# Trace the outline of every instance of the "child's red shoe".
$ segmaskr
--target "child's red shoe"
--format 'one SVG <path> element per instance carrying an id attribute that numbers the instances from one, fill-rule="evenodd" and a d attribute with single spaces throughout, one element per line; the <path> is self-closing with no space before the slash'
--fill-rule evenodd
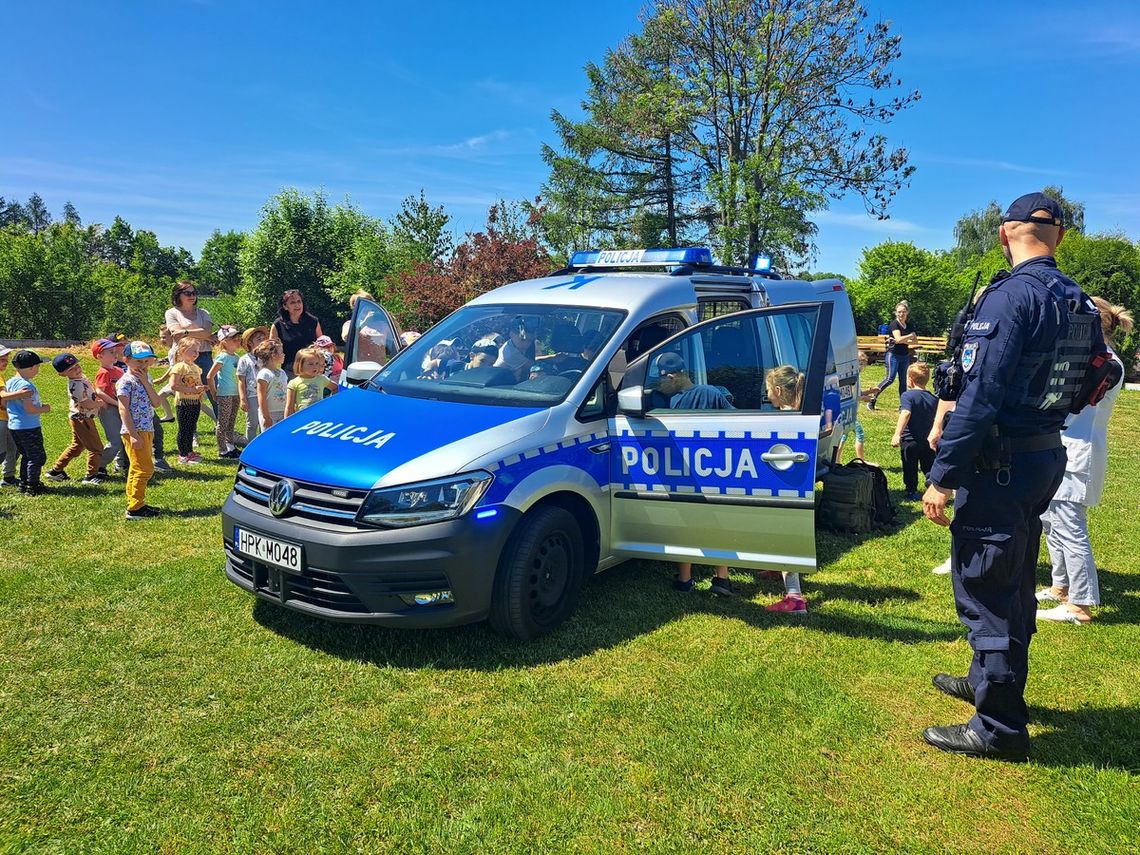
<path id="1" fill-rule="evenodd" d="M 807 615 L 807 610 L 806 600 L 802 597 L 788 594 L 782 599 L 766 607 L 765 610 L 771 612 L 792 614 Z"/>

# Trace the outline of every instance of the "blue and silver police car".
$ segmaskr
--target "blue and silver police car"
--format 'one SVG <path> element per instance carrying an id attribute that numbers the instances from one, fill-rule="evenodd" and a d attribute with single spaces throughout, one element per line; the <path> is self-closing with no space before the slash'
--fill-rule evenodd
<path id="1" fill-rule="evenodd" d="M 347 363 L 375 362 L 370 378 L 286 419 L 248 445 L 222 515 L 227 578 L 261 598 L 320 618 L 411 627 L 446 626 L 487 619 L 501 632 L 526 640 L 552 630 L 570 616 L 587 576 L 633 558 L 806 572 L 815 570 L 815 481 L 834 460 L 844 428 L 854 421 L 858 390 L 856 336 L 848 294 L 839 280 L 791 281 L 776 276 L 762 257 L 747 269 L 717 266 L 706 248 L 577 252 L 568 267 L 543 278 L 504 285 L 469 302 L 389 359 L 399 332 L 382 307 L 360 299 L 350 324 Z M 769 394 L 769 375 L 793 378 L 794 396 Z"/>

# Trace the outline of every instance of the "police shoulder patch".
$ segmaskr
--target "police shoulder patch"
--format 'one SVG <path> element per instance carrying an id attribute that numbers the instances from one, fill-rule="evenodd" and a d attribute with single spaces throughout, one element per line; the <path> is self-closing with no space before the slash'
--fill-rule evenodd
<path id="1" fill-rule="evenodd" d="M 961 364 L 963 371 L 969 372 L 977 361 L 978 342 L 971 341 L 964 344 L 961 356 Z"/>

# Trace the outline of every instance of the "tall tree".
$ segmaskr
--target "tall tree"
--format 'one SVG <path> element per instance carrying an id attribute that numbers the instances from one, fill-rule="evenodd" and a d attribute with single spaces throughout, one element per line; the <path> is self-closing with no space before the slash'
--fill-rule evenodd
<path id="1" fill-rule="evenodd" d="M 25 206 L 29 226 L 33 233 L 37 235 L 46 230 L 52 223 L 52 217 L 39 193 L 33 193 L 29 198 Z"/>
<path id="2" fill-rule="evenodd" d="M 29 227 L 29 222 L 27 213 L 23 205 L 16 200 L 6 201 L 0 196 L 0 227 L 18 228 Z"/>
<path id="3" fill-rule="evenodd" d="M 64 203 L 63 212 L 63 221 L 64 223 L 78 227 L 82 225 L 80 217 L 77 210 L 70 200 Z"/>
<path id="4" fill-rule="evenodd" d="M 565 150 L 559 159 L 547 157 L 552 166 L 551 189 L 576 191 L 573 200 L 606 231 L 608 204 L 620 206 L 624 198 L 614 189 L 633 190 L 625 197 L 650 201 L 641 190 L 661 186 L 668 175 L 699 177 L 703 183 L 694 199 L 678 194 L 687 215 L 703 217 L 723 260 L 737 263 L 763 248 L 785 265 L 809 255 L 815 230 L 810 213 L 847 194 L 860 196 L 869 212 L 885 219 L 892 198 L 914 172 L 905 149 L 890 147 L 884 134 L 874 131 L 919 99 L 917 91 L 905 92 L 891 68 L 900 56 L 900 39 L 885 21 L 870 22 L 859 0 L 659 0 L 647 10 L 642 32 L 612 51 L 600 69 L 587 68 L 591 83 L 584 123 L 560 125 Z M 653 179 L 639 186 L 639 172 L 629 172 L 631 141 L 658 155 Z M 549 193 L 550 213 L 582 231 L 558 193 Z"/>
<path id="5" fill-rule="evenodd" d="M 972 263 L 999 245 L 998 231 L 1004 210 L 996 200 L 991 200 L 985 208 L 968 213 L 959 219 L 953 230 L 956 242 L 955 253 L 961 263 Z M 1063 187 L 1050 185 L 1040 191 L 1058 201 L 1064 212 L 1067 231 L 1084 232 L 1085 203 L 1069 199 L 1063 195 Z"/>
<path id="6" fill-rule="evenodd" d="M 239 255 L 245 239 L 244 233 L 232 230 L 223 233 L 216 228 L 203 246 L 197 265 L 197 285 L 212 294 L 234 294 L 240 282 L 240 272 Z"/>
<path id="7" fill-rule="evenodd" d="M 396 256 L 396 267 L 409 267 L 421 262 L 440 263 L 447 259 L 453 250 L 453 238 L 447 227 L 451 219 L 442 206 L 434 207 L 427 201 L 423 188 L 418 195 L 406 197 L 392 222 L 393 250 Z"/>

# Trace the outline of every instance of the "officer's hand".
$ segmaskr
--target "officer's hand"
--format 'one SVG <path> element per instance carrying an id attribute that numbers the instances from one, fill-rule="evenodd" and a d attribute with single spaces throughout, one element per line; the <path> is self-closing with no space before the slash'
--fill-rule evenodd
<path id="1" fill-rule="evenodd" d="M 946 514 L 946 505 L 949 498 L 952 494 L 951 490 L 931 484 L 927 489 L 923 497 L 923 508 L 925 516 L 930 520 L 940 525 L 948 526 L 950 521 Z"/>

